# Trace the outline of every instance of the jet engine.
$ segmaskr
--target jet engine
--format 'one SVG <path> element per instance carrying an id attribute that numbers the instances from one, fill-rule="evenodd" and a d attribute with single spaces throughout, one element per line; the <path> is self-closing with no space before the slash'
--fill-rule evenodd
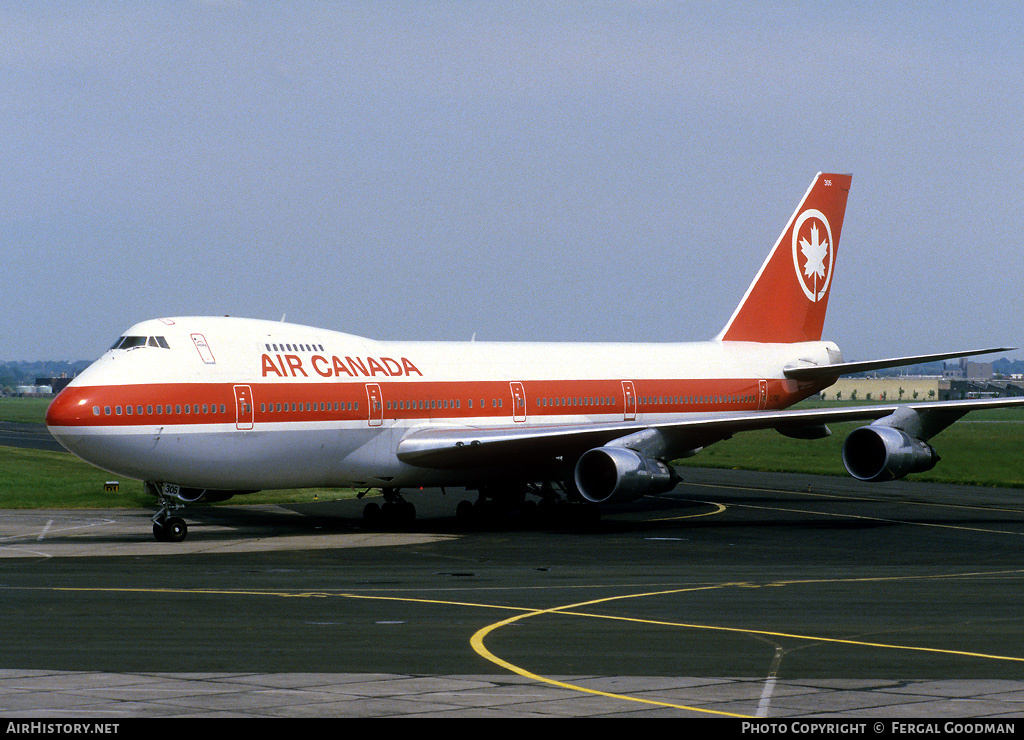
<path id="1" fill-rule="evenodd" d="M 862 481 L 877 482 L 899 479 L 911 473 L 931 470 L 939 460 L 939 456 L 929 444 L 894 427 L 874 424 L 853 430 L 843 444 L 842 453 L 843 464 L 852 476 Z"/>
<path id="2" fill-rule="evenodd" d="M 581 456 L 575 468 L 575 479 L 576 487 L 586 500 L 596 503 L 618 503 L 636 500 L 644 495 L 667 492 L 677 485 L 678 478 L 674 471 L 665 463 L 643 457 L 632 449 L 621 447 L 600 447 L 588 451 Z"/>

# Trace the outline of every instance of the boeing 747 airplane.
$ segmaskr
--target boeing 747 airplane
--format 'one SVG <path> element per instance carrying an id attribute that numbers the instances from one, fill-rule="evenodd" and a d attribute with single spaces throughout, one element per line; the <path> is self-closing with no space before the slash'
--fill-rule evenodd
<path id="1" fill-rule="evenodd" d="M 90 463 L 118 475 L 141 480 L 160 502 L 153 529 L 158 540 L 180 541 L 187 535 L 185 520 L 171 513 L 181 502 L 214 501 L 262 489 L 309 487 L 382 488 L 386 513 L 415 516 L 401 491 L 422 487 L 460 487 L 477 492 L 477 503 L 461 502 L 460 511 L 489 502 L 517 504 L 530 494 L 549 501 L 615 503 L 672 490 L 680 480 L 669 463 L 746 430 L 773 428 L 786 435 L 812 439 L 829 435 L 827 423 L 854 420 L 870 422 L 850 433 L 841 452 L 848 472 L 862 481 L 885 481 L 932 468 L 939 459 L 927 440 L 973 409 L 1024 403 L 1022 398 L 888 404 L 830 409 L 786 410 L 849 373 L 1010 349 L 993 348 L 863 362 L 844 362 L 838 346 L 821 338 L 852 176 L 818 173 L 723 330 L 713 340 L 688 343 L 518 343 L 378 341 L 335 331 L 283 323 L 230 317 L 177 317 L 145 321 L 132 327 L 55 399 L 47 412 L 47 426 L 64 447 Z M 381 512 L 371 502 L 365 515 Z"/>

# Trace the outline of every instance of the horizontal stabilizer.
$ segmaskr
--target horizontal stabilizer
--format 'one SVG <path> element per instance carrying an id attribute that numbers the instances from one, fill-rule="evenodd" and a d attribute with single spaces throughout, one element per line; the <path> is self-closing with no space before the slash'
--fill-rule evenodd
<path id="1" fill-rule="evenodd" d="M 1015 350 L 1014 346 L 983 349 L 903 357 L 868 361 L 839 363 L 827 365 L 808 365 L 788 367 L 783 370 L 784 377 L 796 380 L 810 380 L 848 375 L 875 370 L 937 361 L 962 357 L 998 352 Z"/>

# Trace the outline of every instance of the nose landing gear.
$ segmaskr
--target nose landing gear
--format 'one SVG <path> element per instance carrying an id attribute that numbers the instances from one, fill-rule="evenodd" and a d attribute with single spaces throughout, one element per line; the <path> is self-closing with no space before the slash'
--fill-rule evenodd
<path id="1" fill-rule="evenodd" d="M 157 496 L 160 508 L 156 514 L 152 517 L 154 537 L 159 541 L 166 542 L 182 542 L 187 535 L 188 529 L 186 522 L 180 516 L 172 516 L 171 512 L 183 507 L 175 500 L 176 490 L 168 490 L 168 488 L 177 489 L 177 487 L 166 484 L 155 484 L 147 482 L 146 486 L 149 491 Z"/>

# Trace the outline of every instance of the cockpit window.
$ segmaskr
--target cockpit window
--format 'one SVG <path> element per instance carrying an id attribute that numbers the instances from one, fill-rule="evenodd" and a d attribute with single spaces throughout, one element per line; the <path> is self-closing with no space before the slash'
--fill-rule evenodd
<path id="1" fill-rule="evenodd" d="M 111 349 L 118 349 L 125 350 L 143 346 L 157 347 L 169 349 L 169 345 L 164 337 L 121 336 L 112 346 Z"/>

